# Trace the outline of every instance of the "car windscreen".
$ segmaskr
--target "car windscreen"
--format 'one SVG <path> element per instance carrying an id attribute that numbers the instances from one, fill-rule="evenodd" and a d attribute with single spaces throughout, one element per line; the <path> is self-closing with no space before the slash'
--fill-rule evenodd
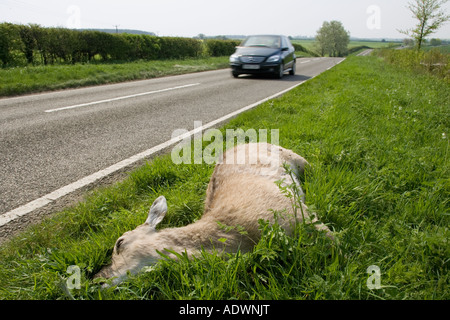
<path id="1" fill-rule="evenodd" d="M 280 48 L 281 46 L 281 37 L 277 36 L 251 36 L 246 39 L 246 41 L 245 39 L 241 45 L 243 47 L 263 47 L 276 48 Z"/>

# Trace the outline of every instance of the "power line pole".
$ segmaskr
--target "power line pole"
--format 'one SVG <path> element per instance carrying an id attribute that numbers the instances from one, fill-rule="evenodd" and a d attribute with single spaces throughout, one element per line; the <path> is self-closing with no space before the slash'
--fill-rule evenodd
<path id="1" fill-rule="evenodd" d="M 116 34 L 118 34 L 118 29 L 119 25 L 114 25 L 114 26 L 116 30 Z"/>

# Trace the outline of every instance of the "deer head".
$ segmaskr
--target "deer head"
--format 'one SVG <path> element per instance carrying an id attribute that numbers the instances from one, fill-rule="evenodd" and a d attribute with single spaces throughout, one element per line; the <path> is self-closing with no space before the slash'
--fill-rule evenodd
<path id="1" fill-rule="evenodd" d="M 158 248 L 156 239 L 152 239 L 158 234 L 156 227 L 163 219 L 167 211 L 167 203 L 165 197 L 161 196 L 155 200 L 151 207 L 146 222 L 135 229 L 124 233 L 116 242 L 113 251 L 111 263 L 100 270 L 93 278 L 104 278 L 108 279 L 113 278 L 112 283 L 114 285 L 119 283 L 127 277 L 128 271 L 132 274 L 136 274 L 145 266 L 149 266 L 154 264 L 161 258 L 157 251 Z"/>

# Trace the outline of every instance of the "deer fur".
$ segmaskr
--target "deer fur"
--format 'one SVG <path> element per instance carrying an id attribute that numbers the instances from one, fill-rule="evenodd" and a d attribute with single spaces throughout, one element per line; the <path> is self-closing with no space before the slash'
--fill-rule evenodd
<path id="1" fill-rule="evenodd" d="M 328 237 L 333 238 L 329 229 L 318 221 L 314 214 L 309 213 L 304 201 L 304 196 L 297 177 L 302 175 L 308 163 L 304 158 L 287 149 L 265 143 L 240 145 L 227 151 L 215 168 L 207 189 L 204 214 L 201 219 L 187 226 L 178 228 L 168 228 L 157 231 L 156 227 L 163 219 L 167 211 L 166 199 L 162 196 L 156 199 L 151 207 L 146 222 L 133 230 L 125 233 L 118 239 L 114 247 L 111 264 L 103 268 L 95 277 L 113 278 L 112 285 L 117 284 L 126 279 L 127 273 L 136 274 L 144 267 L 153 265 L 162 258 L 158 251 L 169 256 L 174 256 L 165 249 L 180 253 L 186 252 L 189 256 L 198 254 L 203 249 L 208 251 L 215 250 L 232 253 L 237 251 L 246 252 L 251 250 L 260 238 L 259 220 L 261 219 L 275 223 L 274 211 L 281 213 L 285 219 L 276 220 L 288 233 L 292 232 L 296 222 L 314 223 L 317 230 L 324 231 Z M 281 190 L 283 186 L 290 186 L 296 184 L 300 198 L 301 207 L 298 211 L 293 208 L 292 200 Z M 224 228 L 224 225 L 245 230 L 245 235 L 234 228 Z M 294 174 L 287 172 L 285 167 L 290 167 Z"/>

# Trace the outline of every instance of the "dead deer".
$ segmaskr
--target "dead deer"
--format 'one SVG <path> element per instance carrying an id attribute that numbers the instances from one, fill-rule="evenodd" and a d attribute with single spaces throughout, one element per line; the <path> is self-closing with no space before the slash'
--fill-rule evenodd
<path id="1" fill-rule="evenodd" d="M 317 230 L 324 231 L 329 238 L 333 237 L 328 227 L 318 221 L 314 214 L 309 213 L 304 201 L 304 196 L 297 177 L 302 175 L 308 163 L 305 159 L 289 150 L 265 143 L 242 144 L 226 151 L 216 166 L 207 188 L 204 213 L 201 219 L 189 225 L 178 228 L 168 228 L 157 231 L 156 227 L 163 219 L 168 209 L 165 197 L 161 196 L 155 200 L 151 207 L 145 223 L 122 235 L 114 245 L 111 264 L 102 268 L 95 278 L 112 278 L 113 286 L 126 279 L 127 273 L 136 274 L 144 267 L 153 265 L 163 258 L 158 252 L 174 257 L 169 251 L 191 255 L 199 254 L 201 250 L 233 253 L 238 251 L 249 252 L 260 239 L 259 219 L 275 223 L 274 211 L 283 214 L 284 218 L 276 221 L 290 234 L 297 222 L 313 223 Z M 302 205 L 298 210 L 292 204 L 292 197 L 288 197 L 281 187 L 296 185 L 298 202 Z M 223 226 L 239 227 L 239 230 L 245 230 L 245 234 L 234 228 L 224 228 Z"/>

